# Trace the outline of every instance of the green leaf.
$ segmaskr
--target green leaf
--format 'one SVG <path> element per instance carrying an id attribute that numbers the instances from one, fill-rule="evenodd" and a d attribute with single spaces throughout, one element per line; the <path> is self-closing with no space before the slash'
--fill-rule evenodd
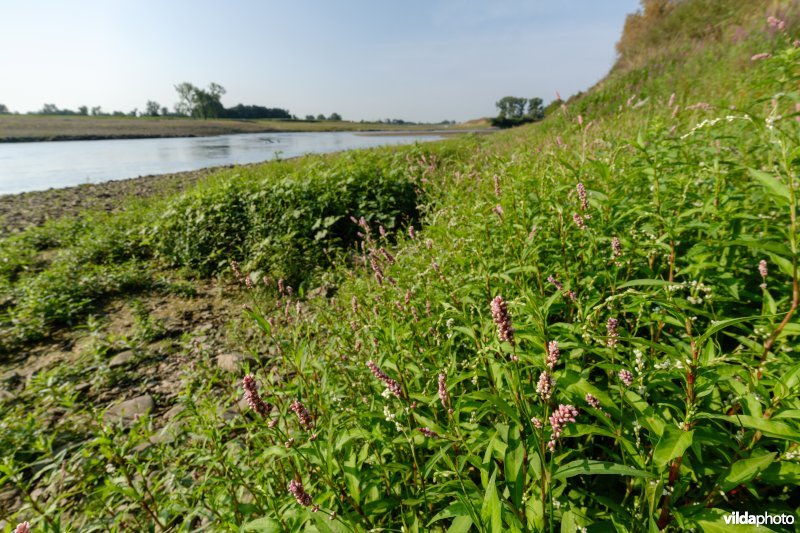
<path id="1" fill-rule="evenodd" d="M 642 398 L 637 394 L 630 390 L 626 390 L 625 395 L 626 403 L 632 407 L 639 415 L 638 419 L 639 423 L 649 431 L 660 437 L 664 430 L 665 424 L 661 417 L 655 413 L 654 409 Z"/>
<path id="2" fill-rule="evenodd" d="M 473 523 L 472 519 L 468 516 L 457 516 L 453 521 L 450 527 L 447 531 L 447 533 L 466 533 L 470 530 Z"/>
<path id="3" fill-rule="evenodd" d="M 655 448 L 653 454 L 653 461 L 658 467 L 662 468 L 675 458 L 681 456 L 692 443 L 693 431 L 684 431 L 669 425 L 665 426 L 661 438 Z"/>
<path id="4" fill-rule="evenodd" d="M 759 480 L 766 483 L 781 486 L 800 485 L 800 464 L 786 461 L 771 464 L 771 465 L 761 473 Z"/>
<path id="5" fill-rule="evenodd" d="M 618 289 L 641 286 L 669 286 L 677 284 L 675 283 L 664 280 L 652 279 L 637 279 L 629 281 L 618 286 Z"/>
<path id="6" fill-rule="evenodd" d="M 768 241 L 761 239 L 740 238 L 735 240 L 725 241 L 722 244 L 734 246 L 745 246 L 753 249 L 762 250 L 775 253 L 784 256 L 790 256 L 791 252 L 790 248 L 785 243 Z"/>
<path id="7" fill-rule="evenodd" d="M 728 319 L 717 322 L 704 332 L 696 341 L 699 344 L 703 342 L 711 336 L 721 330 L 731 325 L 738 323 L 759 319 L 767 318 L 771 316 L 753 315 L 751 316 Z"/>
<path id="8" fill-rule="evenodd" d="M 524 489 L 524 456 L 525 450 L 520 440 L 519 431 L 519 427 L 515 426 L 509 432 L 504 464 L 505 478 L 511 485 L 511 498 L 514 505 L 517 509 L 521 508 Z"/>
<path id="9" fill-rule="evenodd" d="M 655 477 L 651 473 L 621 464 L 585 459 L 573 461 L 560 466 L 554 474 L 552 480 L 565 479 L 579 475 L 617 475 L 637 477 Z"/>
<path id="10" fill-rule="evenodd" d="M 438 513 L 428 522 L 427 527 L 440 520 L 463 516 L 469 516 L 469 511 L 466 505 L 461 502 L 454 502 Z"/>
<path id="11" fill-rule="evenodd" d="M 769 173 L 751 168 L 747 168 L 752 176 L 762 185 L 763 185 L 772 198 L 778 203 L 789 205 L 791 201 L 791 196 L 788 187 L 773 175 Z"/>
<path id="12" fill-rule="evenodd" d="M 485 523 L 490 523 L 489 531 L 502 531 L 502 509 L 498 494 L 495 480 L 497 471 L 495 470 L 490 477 L 481 510 L 481 517 Z"/>
<path id="13" fill-rule="evenodd" d="M 793 277 L 793 267 L 792 262 L 788 259 L 773 253 L 767 253 L 773 263 L 778 265 L 780 271 L 790 278 Z"/>
<path id="14" fill-rule="evenodd" d="M 699 414 L 697 418 L 713 418 L 727 421 L 735 425 L 759 431 L 766 436 L 783 439 L 795 442 L 800 442 L 800 431 L 785 423 L 761 417 L 745 415 L 731 415 Z"/>
<path id="15" fill-rule="evenodd" d="M 718 483 L 724 491 L 730 490 L 741 484 L 748 482 L 765 469 L 772 463 L 776 455 L 774 452 L 763 455 L 737 461 L 730 468 L 720 479 Z"/>
<path id="16" fill-rule="evenodd" d="M 277 521 L 271 518 L 263 517 L 247 523 L 243 526 L 243 531 L 247 532 L 270 533 L 283 531 L 281 524 Z"/>
<path id="17" fill-rule="evenodd" d="M 506 401 L 495 395 L 485 391 L 476 391 L 470 396 L 490 402 L 497 409 L 508 416 L 512 420 L 519 424 L 521 423 L 519 415 L 515 409 L 509 405 Z"/>
<path id="18" fill-rule="evenodd" d="M 348 492 L 356 503 L 360 503 L 360 479 L 361 469 L 358 467 L 357 462 L 356 454 L 353 450 L 342 464 L 342 470 L 345 484 L 347 488 Z"/>

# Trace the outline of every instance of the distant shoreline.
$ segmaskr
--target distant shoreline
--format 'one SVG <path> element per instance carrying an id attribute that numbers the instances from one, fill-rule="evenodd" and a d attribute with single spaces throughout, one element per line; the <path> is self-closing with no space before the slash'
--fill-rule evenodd
<path id="1" fill-rule="evenodd" d="M 0 115 L 0 143 L 50 142 L 100 140 L 115 140 L 205 137 L 249 133 L 351 132 L 361 134 L 389 135 L 404 134 L 419 134 L 442 135 L 457 133 L 492 131 L 481 121 L 452 126 L 370 123 L 339 121 L 251 120 L 219 119 L 207 120 L 165 117 L 92 117 L 70 116 Z"/>

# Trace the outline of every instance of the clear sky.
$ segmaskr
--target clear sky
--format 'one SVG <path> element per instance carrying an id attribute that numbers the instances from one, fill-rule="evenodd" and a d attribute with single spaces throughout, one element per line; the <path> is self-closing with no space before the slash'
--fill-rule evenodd
<path id="1" fill-rule="evenodd" d="M 553 99 L 556 89 L 565 97 L 592 85 L 607 73 L 615 58 L 614 45 L 620 35 L 626 14 L 639 9 L 637 0 L 79 0 L 0 0 L 0 102 L 16 112 L 40 110 L 45 102 L 66 108 L 102 106 L 104 111 L 142 109 L 148 99 L 172 108 L 177 100 L 173 85 L 185 81 L 204 87 L 215 81 L 227 89 L 223 105 L 252 104 L 285 108 L 297 116 L 337 113 L 351 120 L 393 118 L 417 121 L 464 120 L 497 114 L 494 102 L 507 95 Z"/>

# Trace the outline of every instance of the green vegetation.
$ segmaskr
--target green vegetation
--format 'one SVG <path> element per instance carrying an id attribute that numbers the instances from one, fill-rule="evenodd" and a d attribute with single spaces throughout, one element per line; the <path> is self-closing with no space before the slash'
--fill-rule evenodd
<path id="1" fill-rule="evenodd" d="M 710 0 L 686 0 L 662 11 L 653 28 L 680 20 L 685 31 L 671 56 L 626 33 L 622 40 L 640 53 L 583 96 L 569 100 L 539 123 L 494 135 L 283 162 L 221 172 L 184 194 L 132 207 L 124 213 L 56 222 L 3 240 L 0 250 L 0 285 L 8 359 L 14 359 L 34 337 L 61 335 L 60 324 L 82 325 L 88 333 L 68 363 L 41 365 L 3 399 L 0 478 L 13 520 L 30 520 L 38 530 L 405 531 L 720 531 L 731 511 L 798 516 L 800 473 L 800 365 L 797 361 L 800 239 L 797 217 L 800 161 L 798 11 L 787 2 L 776 3 L 768 23 L 760 5 Z M 156 355 L 151 346 L 169 331 L 142 302 L 150 293 L 196 299 L 209 276 L 217 276 L 223 297 L 244 304 L 242 321 L 230 324 L 229 337 L 243 352 L 237 371 L 222 370 L 205 339 L 211 329 L 185 334 L 168 354 Z M 148 395 L 151 415 L 125 418 L 112 408 L 133 378 L 108 360 L 119 349 L 129 349 L 139 372 L 158 367 L 173 389 Z M 136 293 L 129 335 L 86 313 L 101 310 L 107 299 Z M 717 13 L 715 32 L 692 31 L 709 23 L 705 13 Z M 776 524 L 762 530 L 793 531 L 794 526 Z"/>

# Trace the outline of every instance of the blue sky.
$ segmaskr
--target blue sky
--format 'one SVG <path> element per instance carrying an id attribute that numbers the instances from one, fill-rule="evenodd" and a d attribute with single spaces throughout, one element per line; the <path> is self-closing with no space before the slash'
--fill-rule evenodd
<path id="1" fill-rule="evenodd" d="M 142 109 L 149 99 L 171 108 L 177 100 L 173 85 L 185 81 L 204 87 L 214 81 L 228 89 L 222 103 L 229 106 L 241 103 L 287 108 L 296 115 L 340 113 L 347 120 L 398 118 L 417 121 L 462 120 L 497 114 L 494 102 L 507 95 L 552 99 L 557 89 L 564 97 L 587 88 L 604 76 L 615 59 L 614 45 L 620 35 L 626 14 L 638 9 L 638 0 L 272 0 L 254 1 L 167 0 L 88 0 L 82 1 L 0 0 L 0 66 L 0 102 L 19 112 L 40 109 L 45 102 L 64 108 L 101 105 L 104 111 Z"/>

